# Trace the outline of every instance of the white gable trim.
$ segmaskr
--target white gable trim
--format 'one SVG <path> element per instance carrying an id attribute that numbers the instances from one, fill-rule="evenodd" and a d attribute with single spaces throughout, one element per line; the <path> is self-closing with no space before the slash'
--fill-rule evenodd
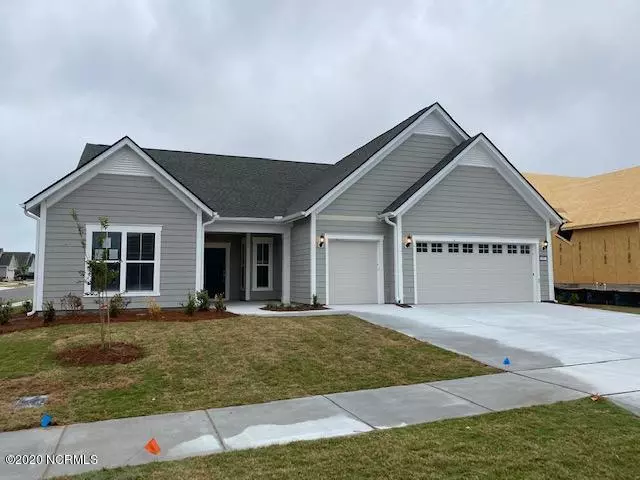
<path id="1" fill-rule="evenodd" d="M 195 212 L 200 209 L 213 218 L 214 212 L 202 202 L 185 187 L 170 175 L 128 137 L 124 137 L 88 163 L 52 185 L 21 206 L 29 211 L 46 199 L 49 207 L 54 204 L 65 196 L 97 175 L 102 172 L 101 164 L 115 152 L 125 147 L 131 148 L 148 166 L 154 178 L 190 208 Z"/>
<path id="2" fill-rule="evenodd" d="M 395 216 L 404 214 L 416 204 L 431 190 L 437 185 L 466 158 L 466 154 L 477 146 L 484 146 L 491 155 L 486 161 L 491 160 L 495 169 L 543 220 L 549 220 L 558 224 L 562 223 L 562 219 L 526 181 L 498 150 L 491 143 L 482 133 L 463 150 L 454 159 L 416 192 L 403 204 L 393 212 L 385 214 L 385 216 Z"/>
<path id="3" fill-rule="evenodd" d="M 403 142 L 421 126 L 427 117 L 437 115 L 450 131 L 450 136 L 458 143 L 469 138 L 469 137 L 438 104 L 435 104 L 386 145 L 368 159 L 364 164 L 359 167 L 306 211 L 304 216 L 308 216 L 310 212 L 320 212 L 329 205 L 356 182 L 371 170 L 392 151 Z"/>

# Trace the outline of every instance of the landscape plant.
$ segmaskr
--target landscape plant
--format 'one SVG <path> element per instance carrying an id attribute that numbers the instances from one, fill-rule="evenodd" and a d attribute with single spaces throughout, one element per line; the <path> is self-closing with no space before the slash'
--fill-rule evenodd
<path id="1" fill-rule="evenodd" d="M 8 323 L 11 317 L 12 311 L 12 305 L 10 300 L 4 301 L 0 299 L 0 325 L 4 325 Z"/>
<path id="2" fill-rule="evenodd" d="M 50 324 L 54 322 L 56 317 L 56 312 L 54 304 L 52 301 L 48 301 L 44 303 L 43 317 L 43 321 L 46 325 Z"/>
<path id="3" fill-rule="evenodd" d="M 153 297 L 149 297 L 147 300 L 147 311 L 150 318 L 155 320 L 159 318 L 162 310 L 160 306 Z"/>
<path id="4" fill-rule="evenodd" d="M 126 299 L 120 293 L 113 295 L 109 302 L 109 310 L 110 316 L 115 318 L 119 316 L 123 312 L 126 310 L 131 301 L 130 299 Z"/>
<path id="5" fill-rule="evenodd" d="M 187 302 L 180 305 L 183 307 L 184 313 L 190 316 L 194 315 L 198 307 L 197 303 L 196 298 L 190 291 L 187 296 Z"/>
<path id="6" fill-rule="evenodd" d="M 25 300 L 22 304 L 22 313 L 26 315 L 27 314 L 32 311 L 33 305 L 31 300 Z"/>
<path id="7" fill-rule="evenodd" d="M 216 294 L 214 297 L 214 308 L 216 312 L 222 312 L 226 311 L 226 306 L 224 300 L 224 295 L 222 294 Z"/>
<path id="8" fill-rule="evenodd" d="M 208 311 L 210 308 L 210 298 L 207 289 L 202 289 L 196 293 L 196 297 L 197 307 L 199 311 Z"/>
<path id="9" fill-rule="evenodd" d="M 108 287 L 119 275 L 119 269 L 115 270 L 110 268 L 110 264 L 121 260 L 111 260 L 107 262 L 109 248 L 104 248 L 109 226 L 109 219 L 105 215 L 98 218 L 100 228 L 97 239 L 99 244 L 92 246 L 92 254 L 90 258 L 85 255 L 85 262 L 87 269 L 79 272 L 83 280 L 83 282 L 90 286 L 90 295 L 96 296 L 100 320 L 100 341 L 102 350 L 110 348 L 111 342 L 110 317 L 110 312 L 108 294 Z M 80 222 L 76 211 L 72 208 L 71 215 L 75 223 L 80 240 L 83 249 L 83 253 L 87 251 L 87 240 L 85 236 L 85 231 Z M 95 252 L 101 252 L 99 256 L 95 256 Z"/>
<path id="10" fill-rule="evenodd" d="M 84 309 L 84 306 L 81 298 L 78 296 L 70 292 L 62 297 L 60 301 L 61 310 L 63 310 L 69 313 L 75 317 Z"/>

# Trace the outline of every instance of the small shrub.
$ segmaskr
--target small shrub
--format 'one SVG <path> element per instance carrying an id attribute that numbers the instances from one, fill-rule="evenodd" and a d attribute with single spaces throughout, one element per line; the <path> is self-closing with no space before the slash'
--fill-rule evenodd
<path id="1" fill-rule="evenodd" d="M 3 301 L 0 298 L 0 325 L 4 325 L 8 323 L 11 317 L 12 311 L 11 300 Z"/>
<path id="2" fill-rule="evenodd" d="M 570 305 L 574 305 L 578 303 L 579 302 L 579 298 L 578 294 L 574 292 L 570 294 L 567 303 Z"/>
<path id="3" fill-rule="evenodd" d="M 32 302 L 31 300 L 25 300 L 22 304 L 22 313 L 26 315 L 27 314 L 31 311 L 33 307 Z"/>
<path id="4" fill-rule="evenodd" d="M 224 300 L 224 295 L 220 294 L 216 294 L 214 297 L 214 308 L 216 312 L 222 312 L 226 311 L 226 306 Z"/>
<path id="5" fill-rule="evenodd" d="M 318 308 L 322 305 L 318 302 L 318 298 L 316 294 L 314 294 L 312 298 L 312 305 L 314 308 Z"/>
<path id="6" fill-rule="evenodd" d="M 187 302 L 180 305 L 184 308 L 183 309 L 184 313 L 190 316 L 193 316 L 197 309 L 198 308 L 196 298 L 191 292 L 189 292 L 187 298 Z"/>
<path id="7" fill-rule="evenodd" d="M 203 289 L 196 293 L 196 297 L 197 309 L 200 311 L 208 311 L 210 308 L 210 298 L 207 290 Z"/>
<path id="8" fill-rule="evenodd" d="M 53 302 L 49 301 L 48 301 L 46 302 L 45 302 L 43 314 L 43 319 L 45 324 L 50 324 L 54 322 L 56 317 L 56 311 Z"/>
<path id="9" fill-rule="evenodd" d="M 127 309 L 128 305 L 132 302 L 130 301 L 132 300 L 124 298 L 121 294 L 116 294 L 109 300 L 109 310 L 110 316 L 115 318 L 119 316 L 123 312 Z"/>
<path id="10" fill-rule="evenodd" d="M 158 304 L 154 298 L 151 297 L 147 299 L 147 308 L 149 317 L 154 320 L 159 318 L 162 310 L 159 304 Z"/>
<path id="11" fill-rule="evenodd" d="M 61 309 L 69 313 L 74 316 L 79 315 L 84 308 L 82 300 L 80 297 L 71 293 L 69 293 L 62 297 L 60 301 Z"/>

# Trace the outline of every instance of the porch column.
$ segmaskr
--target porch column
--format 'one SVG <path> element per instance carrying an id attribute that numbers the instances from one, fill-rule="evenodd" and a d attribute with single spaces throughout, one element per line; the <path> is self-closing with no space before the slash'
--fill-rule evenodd
<path id="1" fill-rule="evenodd" d="M 290 303 L 290 247 L 291 233 L 290 229 L 287 229 L 282 235 L 282 293 L 281 302 L 286 304 Z"/>
<path id="2" fill-rule="evenodd" d="M 251 281 L 250 282 L 252 260 L 251 255 L 251 233 L 246 233 L 245 242 L 245 301 L 249 301 L 250 297 Z"/>

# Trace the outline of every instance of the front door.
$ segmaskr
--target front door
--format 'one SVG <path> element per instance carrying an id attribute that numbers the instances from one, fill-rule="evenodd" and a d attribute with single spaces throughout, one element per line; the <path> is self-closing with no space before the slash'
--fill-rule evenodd
<path id="1" fill-rule="evenodd" d="M 204 285 L 211 298 L 218 294 L 222 294 L 226 298 L 228 292 L 225 291 L 226 271 L 226 248 L 205 248 L 204 261 Z"/>

